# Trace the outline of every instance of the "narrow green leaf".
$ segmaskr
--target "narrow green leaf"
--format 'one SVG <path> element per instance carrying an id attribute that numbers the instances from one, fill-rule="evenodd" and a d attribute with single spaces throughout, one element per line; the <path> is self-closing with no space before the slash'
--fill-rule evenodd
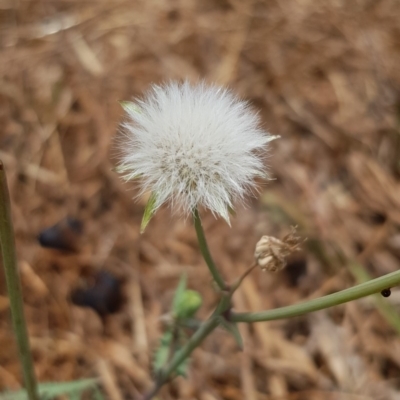
<path id="1" fill-rule="evenodd" d="M 98 386 L 95 386 L 93 390 L 93 400 L 105 400 L 104 396 L 102 392 L 99 388 Z"/>
<path id="2" fill-rule="evenodd" d="M 81 400 L 81 394 L 79 393 L 73 392 L 75 393 L 70 393 L 68 396 L 69 400 Z"/>
<path id="3" fill-rule="evenodd" d="M 156 194 L 152 193 L 146 205 L 141 224 L 140 233 L 142 234 L 145 230 L 147 226 L 154 214 L 156 210 Z"/>
<path id="4" fill-rule="evenodd" d="M 173 338 L 173 334 L 171 330 L 167 330 L 161 337 L 159 346 L 154 354 L 153 363 L 153 368 L 156 373 L 162 370 L 162 369 L 167 363 L 170 355 L 171 349 L 171 343 Z"/>
<path id="5" fill-rule="evenodd" d="M 42 383 L 38 385 L 39 394 L 41 399 L 52 399 L 58 396 L 63 395 L 75 396 L 80 395 L 86 390 L 95 388 L 98 383 L 98 379 L 84 379 L 82 380 L 73 381 L 69 382 L 56 382 Z M 28 400 L 28 396 L 26 390 L 18 390 L 20 391 L 6 392 L 0 393 L 0 400 Z"/>
<path id="6" fill-rule="evenodd" d="M 187 376 L 187 371 L 189 366 L 189 362 L 190 360 L 191 359 L 187 358 L 177 367 L 176 372 L 177 376 L 181 376 L 186 378 Z"/>
<path id="7" fill-rule="evenodd" d="M 236 323 L 230 322 L 225 319 L 226 318 L 221 317 L 220 319 L 220 323 L 223 328 L 229 333 L 232 335 L 238 345 L 241 351 L 242 349 L 243 351 L 243 341 L 237 325 Z"/>
<path id="8" fill-rule="evenodd" d="M 183 331 L 185 330 L 179 329 L 178 334 L 178 338 L 174 348 L 174 352 L 178 352 L 186 343 L 188 339 L 188 335 Z M 189 366 L 190 358 L 186 358 L 176 369 L 175 371 L 177 375 L 178 376 L 187 377 L 187 371 Z"/>

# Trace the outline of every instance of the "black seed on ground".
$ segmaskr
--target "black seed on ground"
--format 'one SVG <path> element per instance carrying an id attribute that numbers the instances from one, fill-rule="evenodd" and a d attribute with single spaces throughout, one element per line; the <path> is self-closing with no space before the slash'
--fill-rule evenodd
<path id="1" fill-rule="evenodd" d="M 71 301 L 76 305 L 83 307 L 88 307 L 93 309 L 102 317 L 108 314 L 114 313 L 118 311 L 122 305 L 123 299 L 120 280 L 110 273 L 106 271 L 101 271 L 96 276 L 94 285 L 86 289 L 76 289 L 71 294 Z"/>

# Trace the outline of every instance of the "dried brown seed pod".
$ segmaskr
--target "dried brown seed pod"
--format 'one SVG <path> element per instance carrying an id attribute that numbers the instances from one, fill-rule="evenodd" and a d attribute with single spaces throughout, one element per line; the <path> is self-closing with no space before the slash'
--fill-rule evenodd
<path id="1" fill-rule="evenodd" d="M 256 245 L 255 253 L 254 254 L 256 261 L 263 271 L 267 271 L 274 272 L 282 270 L 286 265 L 286 259 L 292 252 L 297 250 L 301 242 L 299 237 L 295 235 L 296 231 L 296 227 L 292 227 L 291 233 L 287 235 L 281 240 L 271 236 L 263 236 Z"/>

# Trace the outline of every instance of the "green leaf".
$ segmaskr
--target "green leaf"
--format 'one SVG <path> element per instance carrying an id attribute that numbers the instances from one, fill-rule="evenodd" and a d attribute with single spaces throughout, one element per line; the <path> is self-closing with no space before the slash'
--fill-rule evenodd
<path id="1" fill-rule="evenodd" d="M 123 109 L 128 113 L 140 113 L 142 112 L 140 107 L 136 104 L 132 102 L 126 101 L 121 101 L 119 102 Z"/>
<path id="2" fill-rule="evenodd" d="M 177 368 L 175 372 L 176 372 L 177 376 L 181 376 L 186 378 L 187 376 L 187 372 L 189 365 L 190 359 L 188 358 L 186 358 Z"/>
<path id="3" fill-rule="evenodd" d="M 57 382 L 41 383 L 38 387 L 39 395 L 41 399 L 52 399 L 58 396 L 63 395 L 67 395 L 72 398 L 76 398 L 76 396 L 81 396 L 83 392 L 87 390 L 96 388 L 99 379 L 95 379 L 86 379 L 68 382 Z M 20 391 L 6 392 L 0 393 L 0 400 L 28 400 L 28 396 L 26 390 L 18 390 Z"/>
<path id="4" fill-rule="evenodd" d="M 156 210 L 156 194 L 152 193 L 149 198 L 145 208 L 141 224 L 140 233 L 142 234 L 145 230 L 147 226 L 154 214 Z"/>
<path id="5" fill-rule="evenodd" d="M 188 337 L 185 332 L 181 329 L 179 329 L 178 332 L 178 338 L 174 348 L 174 352 L 178 351 L 184 346 L 188 339 Z M 182 376 L 186 378 L 187 376 L 187 371 L 189 366 L 190 358 L 186 358 L 176 369 L 175 371 L 177 375 L 178 376 Z"/>
<path id="6" fill-rule="evenodd" d="M 105 399 L 102 392 L 101 391 L 98 386 L 95 386 L 93 390 L 93 400 L 105 400 Z"/>
<path id="7" fill-rule="evenodd" d="M 229 333 L 233 336 L 241 351 L 242 349 L 243 351 L 243 341 L 240 332 L 236 323 L 228 322 L 225 318 L 221 317 L 220 319 L 220 323 L 223 328 Z"/>
<path id="8" fill-rule="evenodd" d="M 187 377 L 187 371 L 189 364 L 189 358 L 187 358 L 180 364 L 176 370 L 176 372 L 177 376 L 181 376 L 185 378 Z"/>
<path id="9" fill-rule="evenodd" d="M 173 338 L 173 334 L 171 330 L 167 330 L 162 336 L 160 340 L 160 344 L 156 351 L 154 355 L 153 364 L 153 368 L 156 373 L 162 370 L 162 369 L 167 363 L 169 359 L 171 351 L 171 343 Z"/>

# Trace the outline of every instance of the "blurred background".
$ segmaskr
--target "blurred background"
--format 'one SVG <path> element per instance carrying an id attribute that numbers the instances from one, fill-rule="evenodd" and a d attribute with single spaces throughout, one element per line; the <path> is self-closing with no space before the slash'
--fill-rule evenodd
<path id="1" fill-rule="evenodd" d="M 263 234 L 282 238 L 294 225 L 306 243 L 290 258 L 286 270 L 276 274 L 254 271 L 234 297 L 234 309 L 254 311 L 286 305 L 333 292 L 400 268 L 400 3 L 395 0 L 360 0 L 356 1 L 266 0 L 106 0 L 0 0 L 0 157 L 6 166 L 10 188 L 24 298 L 36 370 L 40 381 L 62 381 L 97 376 L 108 399 L 135 399 L 151 386 L 151 359 L 163 329 L 162 317 L 168 310 L 181 273 L 187 272 L 189 287 L 201 292 L 205 303 L 198 316 L 206 318 L 217 300 L 208 272 L 199 253 L 192 223 L 172 216 L 168 208 L 158 212 L 141 238 L 139 228 L 146 199 L 131 200 L 138 193 L 136 184 L 123 184 L 114 171 L 116 162 L 115 139 L 124 113 L 119 103 L 140 95 L 152 84 L 175 79 L 204 80 L 229 86 L 258 109 L 265 128 L 282 139 L 272 142 L 268 165 L 274 179 L 260 186 L 260 196 L 239 209 L 230 227 L 203 211 L 204 224 L 212 252 L 226 279 L 233 280 L 251 264 L 255 244 Z M 238 400 L 323 400 L 400 399 L 400 292 L 394 289 L 388 299 L 377 296 L 294 319 L 240 326 L 246 349 L 241 353 L 232 337 L 218 329 L 193 355 L 187 379 L 179 378 L 162 390 L 161 399 Z M 4 279 L 0 274 L 0 390 L 20 388 L 21 377 L 9 315 Z"/>

